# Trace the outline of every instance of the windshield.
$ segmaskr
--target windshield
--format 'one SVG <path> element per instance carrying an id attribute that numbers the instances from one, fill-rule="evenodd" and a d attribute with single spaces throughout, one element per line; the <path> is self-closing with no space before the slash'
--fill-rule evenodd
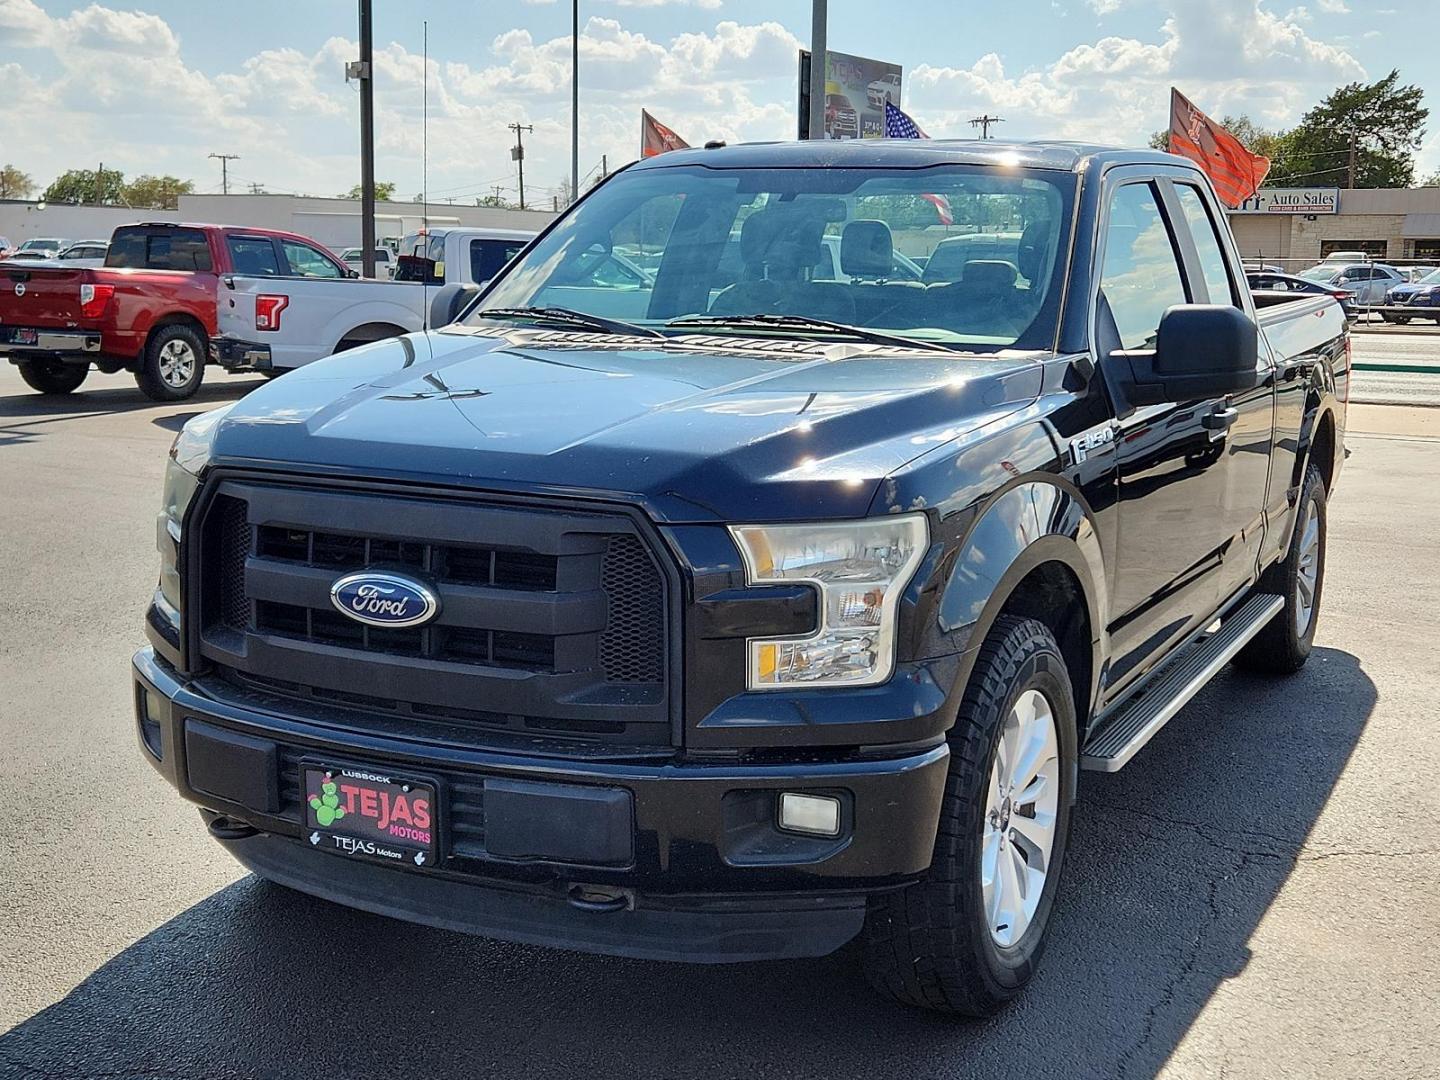
<path id="1" fill-rule="evenodd" d="M 486 309 L 556 307 L 672 333 L 693 332 L 674 322 L 701 316 L 732 318 L 760 315 L 818 319 L 976 351 L 1054 347 L 1074 180 L 1072 174 L 956 165 L 913 169 L 717 169 L 687 165 L 624 172 L 587 198 L 509 268 L 465 322 L 483 321 Z M 710 333 L 801 334 L 811 331 L 775 327 L 711 328 Z"/>
<path id="2" fill-rule="evenodd" d="M 1302 271 L 1297 276 L 1310 280 L 1322 282 L 1328 282 L 1341 275 L 1343 267 L 1321 265 Z"/>
<path id="3" fill-rule="evenodd" d="M 1417 280 L 1415 284 L 1440 284 L 1440 268 L 1430 272 Z"/>

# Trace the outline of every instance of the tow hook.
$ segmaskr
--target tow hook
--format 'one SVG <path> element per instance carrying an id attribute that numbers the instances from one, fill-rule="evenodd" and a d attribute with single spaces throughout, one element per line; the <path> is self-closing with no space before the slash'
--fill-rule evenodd
<path id="1" fill-rule="evenodd" d="M 598 913 L 618 911 L 633 907 L 633 897 L 628 890 L 596 885 L 574 884 L 568 891 L 567 898 L 570 904 L 578 909 Z"/>
<path id="2" fill-rule="evenodd" d="M 258 835 L 260 831 L 243 820 L 227 816 L 222 814 L 208 820 L 207 827 L 211 835 L 218 840 L 231 841 L 245 839 Z"/>

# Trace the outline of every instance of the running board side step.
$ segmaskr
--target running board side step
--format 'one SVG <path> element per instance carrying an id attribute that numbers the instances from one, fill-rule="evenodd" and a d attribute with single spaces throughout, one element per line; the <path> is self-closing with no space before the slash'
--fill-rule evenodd
<path id="1" fill-rule="evenodd" d="M 1284 598 L 1273 594 L 1259 594 L 1248 600 L 1224 619 L 1219 628 L 1198 638 L 1182 657 L 1113 716 L 1104 719 L 1087 740 L 1081 754 L 1082 769 L 1114 773 L 1128 763 L 1224 666 L 1284 608 Z"/>

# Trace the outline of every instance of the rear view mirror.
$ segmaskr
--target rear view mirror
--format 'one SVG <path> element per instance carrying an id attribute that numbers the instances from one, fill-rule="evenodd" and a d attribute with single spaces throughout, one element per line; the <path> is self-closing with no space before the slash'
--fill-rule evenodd
<path id="1" fill-rule="evenodd" d="M 1129 404 L 1138 406 L 1221 397 L 1251 389 L 1258 383 L 1258 330 L 1254 321 L 1237 308 L 1227 305 L 1177 305 L 1167 310 L 1160 321 L 1154 350 L 1119 351 L 1110 355 Z"/>

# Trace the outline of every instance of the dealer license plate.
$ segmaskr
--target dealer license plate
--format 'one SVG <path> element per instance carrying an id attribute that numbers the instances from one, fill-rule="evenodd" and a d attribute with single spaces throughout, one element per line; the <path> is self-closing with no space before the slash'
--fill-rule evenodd
<path id="1" fill-rule="evenodd" d="M 395 776 L 378 769 L 339 767 L 306 762 L 303 769 L 306 842 L 318 849 L 346 857 L 377 861 L 407 868 L 422 868 L 435 865 L 438 851 L 438 804 L 435 784 Z"/>
<path id="2" fill-rule="evenodd" d="M 14 344 L 21 345 L 34 345 L 38 343 L 38 335 L 37 330 L 30 328 L 14 328 L 10 330 L 10 339 Z"/>

